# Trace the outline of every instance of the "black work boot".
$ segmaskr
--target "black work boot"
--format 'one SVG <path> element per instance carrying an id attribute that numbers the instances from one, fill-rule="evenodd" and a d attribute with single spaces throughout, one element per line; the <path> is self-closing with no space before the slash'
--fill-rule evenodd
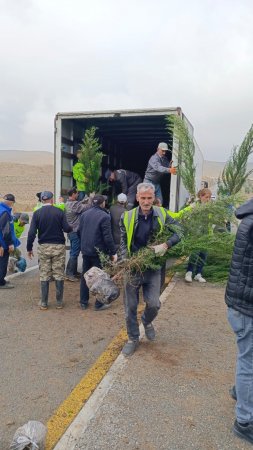
<path id="1" fill-rule="evenodd" d="M 56 294 L 56 298 L 57 304 L 56 308 L 58 309 L 62 309 L 63 307 L 63 299 L 64 285 L 64 281 L 62 280 L 55 280 Z"/>
<path id="2" fill-rule="evenodd" d="M 41 281 L 41 300 L 40 309 L 43 310 L 47 310 L 48 308 L 48 303 L 49 285 L 49 281 Z"/>

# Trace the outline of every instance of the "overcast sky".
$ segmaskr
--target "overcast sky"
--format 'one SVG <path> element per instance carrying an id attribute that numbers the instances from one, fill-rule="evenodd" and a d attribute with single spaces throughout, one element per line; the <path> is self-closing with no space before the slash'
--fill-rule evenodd
<path id="1" fill-rule="evenodd" d="M 53 151 L 53 120 L 57 112 L 109 109 L 181 106 L 183 111 L 194 126 L 196 139 L 206 159 L 223 161 L 229 156 L 232 146 L 240 143 L 253 121 L 253 0 L 180 0 L 70 0 L 0 0 L 0 28 L 1 32 L 0 51 L 1 59 L 0 82 L 0 149 L 44 150 Z"/>

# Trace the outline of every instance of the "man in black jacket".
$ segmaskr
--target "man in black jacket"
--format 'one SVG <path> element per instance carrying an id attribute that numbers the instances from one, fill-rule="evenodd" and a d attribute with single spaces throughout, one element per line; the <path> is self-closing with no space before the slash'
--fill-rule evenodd
<path id="1" fill-rule="evenodd" d="M 53 206 L 53 193 L 48 191 L 41 192 L 42 207 L 35 211 L 33 215 L 27 241 L 27 248 L 28 256 L 31 260 L 33 256 L 33 243 L 38 232 L 38 254 L 40 274 L 41 292 L 41 304 L 40 309 L 45 310 L 49 309 L 48 308 L 49 280 L 53 277 L 55 281 L 56 289 L 56 293 L 57 309 L 62 309 L 63 305 L 64 278 L 65 264 L 65 241 L 64 232 L 68 233 L 72 232 L 72 228 L 67 222 L 65 214 L 62 210 Z"/>
<path id="2" fill-rule="evenodd" d="M 253 338 L 253 198 L 251 200 L 239 207 L 236 212 L 236 217 L 241 220 L 236 236 L 234 247 L 228 282 L 226 287 L 225 300 L 228 307 L 228 320 L 236 336 L 238 353 L 237 354 L 236 377 L 235 385 L 230 392 L 233 398 L 237 400 L 236 407 L 236 419 L 234 425 L 234 430 L 235 434 L 253 444 Z"/>
<path id="3" fill-rule="evenodd" d="M 80 286 L 80 304 L 82 309 L 87 309 L 89 300 L 89 290 L 83 275 L 87 271 L 92 267 L 101 267 L 98 251 L 100 251 L 108 255 L 110 255 L 113 262 L 117 261 L 116 247 L 112 236 L 110 215 L 105 211 L 105 197 L 101 195 L 95 195 L 92 202 L 92 207 L 83 213 L 82 213 L 79 226 L 79 233 L 81 240 L 81 250 L 83 257 L 83 268 Z M 111 305 L 106 305 L 96 300 L 95 305 L 95 310 L 99 311 L 107 308 Z"/>
<path id="4" fill-rule="evenodd" d="M 132 172 L 128 170 L 120 169 L 116 170 L 107 172 L 107 176 L 109 179 L 109 181 L 113 182 L 117 181 L 121 186 L 121 192 L 125 194 L 127 197 L 127 208 L 131 210 L 134 206 L 136 200 L 137 186 L 138 184 L 142 182 L 141 177 L 136 173 Z"/>

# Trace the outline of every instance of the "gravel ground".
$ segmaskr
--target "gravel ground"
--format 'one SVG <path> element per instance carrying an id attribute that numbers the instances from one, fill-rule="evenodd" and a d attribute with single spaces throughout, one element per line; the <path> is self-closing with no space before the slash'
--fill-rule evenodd
<path id="1" fill-rule="evenodd" d="M 38 270 L 18 277 L 11 281 L 17 288 L 7 291 L 1 290 L 0 299 L 0 450 L 8 449 L 12 437 L 17 427 L 21 425 L 30 419 L 39 420 L 45 423 L 60 403 L 64 400 L 117 333 L 124 323 L 122 302 L 118 300 L 109 310 L 97 312 L 91 307 L 86 311 L 80 311 L 79 306 L 79 283 L 65 282 L 65 299 L 66 305 L 63 310 L 56 310 L 54 296 L 54 282 L 50 288 L 50 307 L 48 311 L 40 311 L 38 307 L 39 299 L 39 287 Z"/>
<path id="2" fill-rule="evenodd" d="M 76 446 L 76 450 L 138 449 L 149 450 L 245 450 L 252 447 L 235 437 L 231 431 L 234 420 L 234 403 L 227 391 L 234 381 L 235 347 L 234 338 L 227 323 L 223 288 L 194 283 L 190 286 L 180 279 L 165 303 L 156 322 L 157 339 L 154 344 L 144 340 L 136 353 L 128 362 L 124 372 L 118 378 L 105 398 L 102 406 L 85 431 Z"/>

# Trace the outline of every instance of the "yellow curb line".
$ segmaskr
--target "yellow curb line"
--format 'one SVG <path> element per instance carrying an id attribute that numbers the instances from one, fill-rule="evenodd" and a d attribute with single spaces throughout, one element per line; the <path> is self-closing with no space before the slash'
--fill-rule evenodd
<path id="1" fill-rule="evenodd" d="M 47 426 L 48 430 L 45 450 L 52 450 L 60 438 L 77 415 L 108 371 L 120 352 L 124 344 L 127 340 L 127 334 L 125 329 L 122 329 L 85 375 L 59 407 L 48 421 Z"/>
<path id="2" fill-rule="evenodd" d="M 106 349 L 100 356 L 70 394 L 62 403 L 47 422 L 47 437 L 45 450 L 53 450 L 56 444 L 87 401 L 110 368 L 118 356 L 124 344 L 128 339 L 126 330 L 124 327 L 111 342 Z M 170 282 L 173 276 L 172 274 L 166 277 L 166 285 Z M 138 311 L 138 317 L 144 308 L 141 306 Z"/>

